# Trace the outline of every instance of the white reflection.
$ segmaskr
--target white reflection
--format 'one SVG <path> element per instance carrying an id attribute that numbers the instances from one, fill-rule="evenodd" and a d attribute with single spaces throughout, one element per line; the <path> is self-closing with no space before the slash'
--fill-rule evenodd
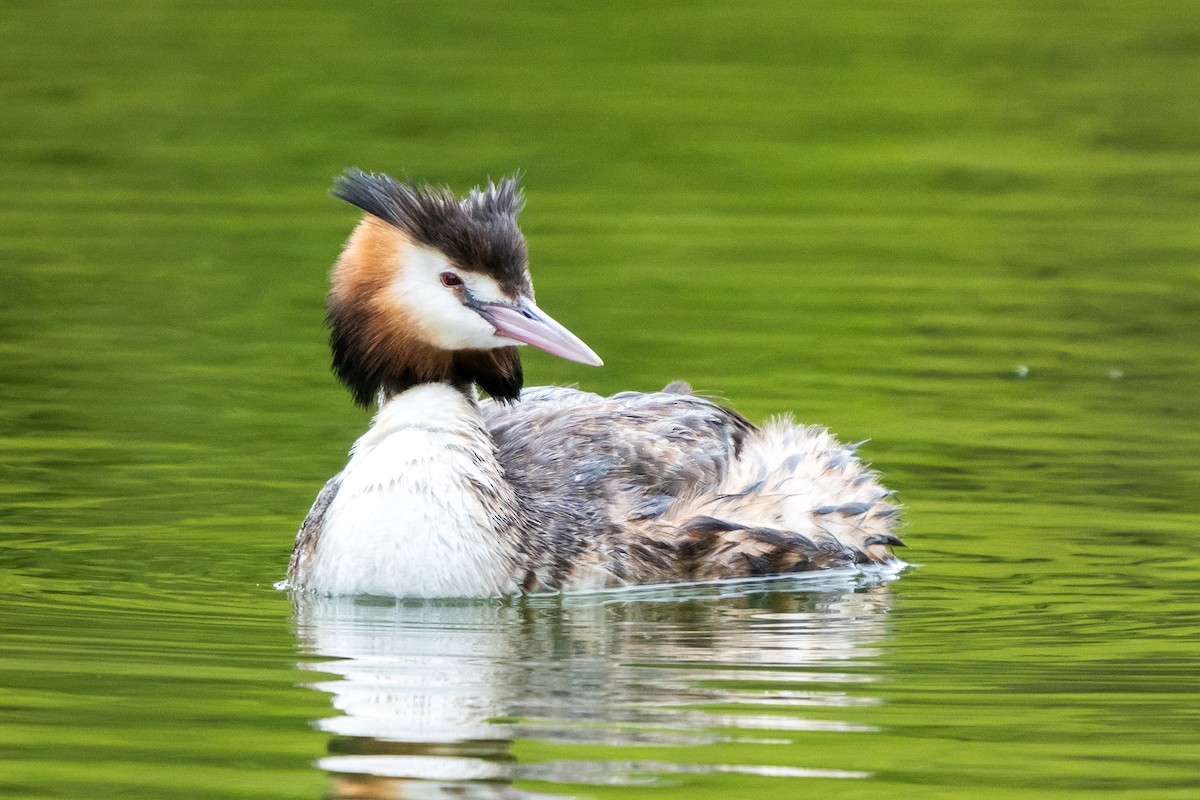
<path id="1" fill-rule="evenodd" d="M 315 724 L 333 735 L 329 755 L 318 764 L 335 778 L 336 798 L 541 798 L 511 786 L 513 780 L 553 783 L 642 784 L 665 780 L 677 773 L 725 772 L 794 778 L 813 777 L 861 778 L 869 774 L 858 770 L 818 770 L 795 764 L 797 754 L 790 736 L 813 734 L 869 734 L 874 728 L 853 717 L 855 709 L 879 702 L 863 692 L 874 682 L 875 646 L 884 635 L 890 597 L 882 578 L 828 575 L 815 578 L 697 585 L 500 602 L 418 603 L 365 598 L 294 597 L 300 650 L 319 659 L 301 665 L 320 674 L 310 685 L 330 694 L 337 713 Z M 724 742 L 756 742 L 769 764 L 691 764 L 687 748 Z M 616 748 L 644 745 L 678 747 L 679 757 L 667 763 L 586 759 L 588 745 Z M 511 745 L 516 738 L 570 747 L 571 760 L 518 764 Z M 848 740 L 846 765 L 854 767 L 854 748 Z M 820 718 L 805 718 L 804 710 L 820 706 Z M 831 707 L 851 718 L 830 719 Z"/>

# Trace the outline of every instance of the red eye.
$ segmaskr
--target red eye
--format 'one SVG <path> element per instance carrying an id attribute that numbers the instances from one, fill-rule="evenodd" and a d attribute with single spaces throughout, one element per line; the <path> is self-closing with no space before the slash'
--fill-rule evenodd
<path id="1" fill-rule="evenodd" d="M 463 281 L 459 276 L 452 272 L 447 271 L 440 274 L 440 281 L 444 287 L 454 288 L 463 286 Z"/>

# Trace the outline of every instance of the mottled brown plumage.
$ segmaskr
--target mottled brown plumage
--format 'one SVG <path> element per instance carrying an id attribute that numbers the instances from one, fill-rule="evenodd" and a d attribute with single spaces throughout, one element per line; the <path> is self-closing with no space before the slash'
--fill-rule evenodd
<path id="1" fill-rule="evenodd" d="M 480 409 L 498 448 L 497 457 L 533 519 L 526 537 L 541 545 L 530 550 L 557 553 L 551 579 L 536 582 L 545 588 L 597 582 L 604 586 L 752 576 L 854 566 L 890 560 L 888 546 L 901 544 L 892 531 L 898 517 L 889 492 L 877 484 L 877 475 L 821 428 L 799 428 L 784 420 L 760 430 L 737 413 L 692 393 L 678 381 L 657 393 L 623 393 L 606 398 L 568 388 L 538 387 L 525 392 L 521 402 L 511 407 L 485 402 Z M 804 487 L 795 487 L 801 467 L 808 468 Z"/>

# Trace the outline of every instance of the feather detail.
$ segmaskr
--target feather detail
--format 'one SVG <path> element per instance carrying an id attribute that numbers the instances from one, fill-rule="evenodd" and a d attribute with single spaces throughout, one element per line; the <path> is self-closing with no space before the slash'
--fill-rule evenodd
<path id="1" fill-rule="evenodd" d="M 897 508 L 870 469 L 822 428 L 797 426 L 785 417 L 758 429 L 735 412 L 694 394 L 626 392 L 608 398 L 567 388 L 533 387 L 519 403 L 469 402 L 448 383 L 415 388 L 386 401 L 343 473 L 326 485 L 298 535 L 288 579 L 294 586 L 329 592 L 356 586 L 398 595 L 447 596 L 456 591 L 478 594 L 595 589 L 628 585 L 757 576 L 893 562 Z"/>
<path id="2" fill-rule="evenodd" d="M 356 443 L 346 468 L 324 486 L 298 532 L 287 576 L 292 587 L 326 593 L 438 597 L 482 596 L 763 575 L 893 562 L 899 508 L 853 445 L 842 445 L 828 431 L 780 418 L 761 428 L 676 380 L 657 393 L 626 392 L 606 397 L 566 388 L 540 387 L 524 390 L 518 342 L 590 364 L 601 363 L 588 347 L 534 305 L 525 242 L 516 222 L 524 200 L 515 177 L 457 197 L 448 190 L 351 170 L 337 180 L 332 193 L 366 212 L 336 261 L 326 306 L 334 371 L 360 405 L 381 404 L 371 427 Z M 476 387 L 492 396 L 480 403 Z"/>

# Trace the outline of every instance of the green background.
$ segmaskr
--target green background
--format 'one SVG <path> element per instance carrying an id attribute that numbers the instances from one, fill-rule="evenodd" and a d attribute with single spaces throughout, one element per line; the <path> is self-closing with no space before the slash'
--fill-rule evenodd
<path id="1" fill-rule="evenodd" d="M 1200 15 L 1192 2 L 491 3 L 4 2 L 0 14 L 0 791 L 14 797 L 318 797 L 329 785 L 315 758 L 354 745 L 307 724 L 336 713 L 295 661 L 328 654 L 307 641 L 287 595 L 275 591 L 298 519 L 369 420 L 330 376 L 321 307 L 327 271 L 357 215 L 325 192 L 347 165 L 466 188 L 520 169 L 527 189 L 526 230 L 539 303 L 606 359 L 599 371 L 527 352 L 526 378 L 607 393 L 685 379 L 756 419 L 788 411 L 857 442 L 906 504 L 906 558 L 920 565 L 889 586 L 835 595 L 831 609 L 882 597 L 866 637 L 799 587 L 746 598 L 676 598 L 670 613 L 578 619 L 554 606 L 512 618 L 481 609 L 467 629 L 497 631 L 577 678 L 593 666 L 620 674 L 656 663 L 676 676 L 656 690 L 712 714 L 690 660 L 744 670 L 755 663 L 757 603 L 847 645 L 846 663 L 810 662 L 833 691 L 872 700 L 840 711 L 863 731 L 724 731 L 791 744 L 596 748 L 537 725 L 511 734 L 518 763 L 652 761 L 684 771 L 645 786 L 609 788 L 518 770 L 535 791 L 589 796 L 700 797 L 771 791 L 782 796 L 1192 796 L 1200 785 L 1200 632 L 1196 594 L 1200 483 Z M 717 680 L 731 703 L 799 715 L 778 664 L 749 689 L 725 671 Z M 857 781 L 704 769 L 750 763 L 867 773 Z M 724 633 L 739 644 L 682 653 L 667 643 Z M 436 632 L 449 622 L 399 612 L 380 624 Z M 661 640 L 631 662 L 605 641 Z M 497 680 L 537 708 L 538 682 Z M 617 699 L 587 694 L 608 731 Z"/>

